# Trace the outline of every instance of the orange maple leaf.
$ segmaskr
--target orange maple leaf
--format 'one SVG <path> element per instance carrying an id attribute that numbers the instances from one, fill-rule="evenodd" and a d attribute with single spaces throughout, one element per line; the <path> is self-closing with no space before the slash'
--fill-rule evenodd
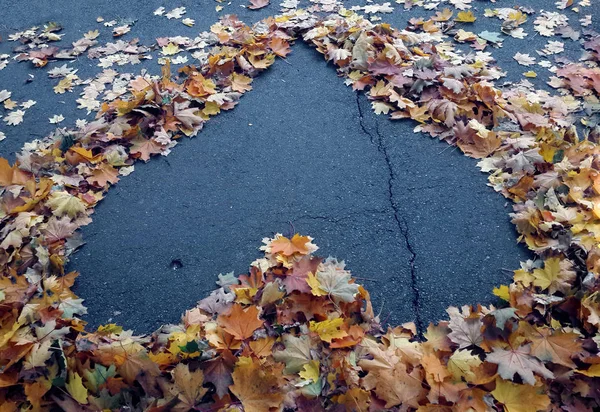
<path id="1" fill-rule="evenodd" d="M 269 46 L 274 53 L 281 57 L 284 57 L 291 52 L 291 50 L 287 41 L 278 37 L 273 39 L 269 42 Z"/>
<path id="2" fill-rule="evenodd" d="M 114 184 L 119 181 L 118 174 L 118 170 L 113 167 L 110 164 L 105 163 L 93 170 L 92 175 L 86 179 L 88 183 L 92 184 L 96 184 L 101 187 L 105 187 L 109 183 Z"/>
<path id="3" fill-rule="evenodd" d="M 240 304 L 234 304 L 229 314 L 230 315 L 222 315 L 218 317 L 218 323 L 224 330 L 234 336 L 236 339 L 243 340 L 250 338 L 256 330 L 262 326 L 264 322 L 258 318 L 259 312 L 258 308 L 255 306 L 251 306 L 244 310 Z"/>
<path id="4" fill-rule="evenodd" d="M 303 254 L 303 255 L 308 253 L 308 248 L 306 245 L 310 240 L 308 236 L 300 236 L 299 234 L 295 234 L 291 240 L 284 236 L 280 236 L 275 240 L 271 244 L 271 253 L 281 253 L 286 256 L 290 256 L 296 253 Z"/>
<path id="5" fill-rule="evenodd" d="M 29 174 L 22 170 L 17 167 L 17 165 L 11 166 L 7 160 L 3 158 L 0 158 L 0 186 L 8 186 L 12 184 L 16 184 L 23 185 L 29 179 Z"/>

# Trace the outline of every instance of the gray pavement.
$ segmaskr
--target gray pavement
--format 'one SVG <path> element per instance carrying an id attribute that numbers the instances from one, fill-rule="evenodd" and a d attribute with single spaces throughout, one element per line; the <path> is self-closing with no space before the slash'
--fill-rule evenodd
<path id="1" fill-rule="evenodd" d="M 370 291 L 376 308 L 393 324 L 417 319 L 422 325 L 445 317 L 446 306 L 495 302 L 490 289 L 511 279 L 510 271 L 531 255 L 516 242 L 516 235 L 508 217 L 510 205 L 486 185 L 486 176 L 475 167 L 475 162 L 445 144 L 413 132 L 415 123 L 408 121 L 393 122 L 373 114 L 365 97 L 355 95 L 315 51 L 299 41 L 286 61 L 279 61 L 253 83 L 254 90 L 245 95 L 236 109 L 213 118 L 197 138 L 183 140 L 168 157 L 153 158 L 148 164 L 136 164 L 136 172 L 120 181 L 96 210 L 93 223 L 82 230 L 86 245 L 74 255 L 68 269 L 82 272 L 75 289 L 88 305 L 87 321 L 94 327 L 111 319 L 139 333 L 150 332 L 162 323 L 178 322 L 180 314 L 213 289 L 218 272 L 246 273 L 249 263 L 258 256 L 261 237 L 294 231 L 313 236 L 322 256 L 332 255 L 345 260 L 348 267 Z M 256 12 L 241 8 L 237 1 L 218 14 L 213 1 L 145 2 L 96 2 L 93 6 L 70 1 L 12 3 L 3 0 L 0 33 L 4 39 L 10 32 L 50 20 L 60 21 L 65 28 L 65 43 L 81 37 L 87 31 L 99 27 L 106 42 L 111 31 L 96 24 L 95 17 L 139 19 L 125 39 L 138 38 L 150 45 L 155 37 L 181 34 L 191 36 L 207 28 L 226 12 L 234 12 L 248 23 L 278 12 L 275 4 Z M 44 136 L 54 128 L 46 119 L 54 114 L 63 114 L 68 125 L 86 114 L 73 108 L 77 93 L 57 95 L 51 91 L 55 81 L 48 79 L 44 69 L 33 70 L 25 64 L 12 64 L 0 72 L 0 89 L 13 90 L 13 99 L 35 99 L 39 103 L 27 112 L 25 122 L 16 129 L 0 124 L 8 138 L 0 144 L 0 154 L 13 160 L 15 151 L 32 138 Z M 511 80 L 518 80 L 526 68 L 515 64 L 511 56 L 527 47 L 530 54 L 548 40 L 538 38 L 528 41 L 507 38 L 503 49 L 493 50 Z M 162 5 L 168 9 L 182 5 L 197 24 L 190 29 L 178 22 L 152 16 L 152 11 Z M 402 28 L 410 16 L 424 13 L 419 7 L 406 14 L 399 5 L 393 15 L 383 15 L 383 20 Z M 79 68 L 79 77 L 88 77 L 101 70 L 84 56 L 70 65 Z M 500 21 L 480 18 L 474 31 L 499 29 Z M 517 2 L 477 2 L 479 16 L 484 7 L 511 6 Z M 14 44 L 0 41 L 0 53 L 8 52 Z M 160 71 L 155 61 L 143 64 L 154 73 Z M 543 1 L 524 1 L 519 4 L 541 7 Z M 122 70 L 137 73 L 142 66 L 125 66 Z M 33 83 L 23 84 L 29 73 L 36 75 Z M 172 261 L 179 261 L 183 265 L 174 270 Z"/>

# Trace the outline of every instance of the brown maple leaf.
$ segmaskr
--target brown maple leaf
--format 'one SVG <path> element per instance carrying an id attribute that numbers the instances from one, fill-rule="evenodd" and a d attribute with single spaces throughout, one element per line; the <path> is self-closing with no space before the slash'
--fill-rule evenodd
<path id="1" fill-rule="evenodd" d="M 284 398 L 284 393 L 282 389 L 280 380 L 283 375 L 283 364 L 278 364 L 271 366 L 267 364 L 262 364 L 258 359 L 247 357 L 240 357 L 237 362 L 232 377 L 234 383 L 229 388 L 234 395 L 241 401 L 245 411 L 250 412 L 261 412 L 270 410 L 272 408 L 279 408 Z"/>
<path id="2" fill-rule="evenodd" d="M 236 360 L 236 358 L 229 349 L 225 349 L 220 356 L 207 362 L 202 365 L 204 372 L 206 382 L 212 383 L 215 387 L 217 395 L 222 399 L 228 392 L 228 387 L 233 383 L 232 374 Z"/>
<path id="3" fill-rule="evenodd" d="M 286 277 L 284 278 L 283 283 L 288 293 L 295 291 L 303 293 L 309 293 L 311 289 L 307 282 L 308 274 L 311 273 L 315 274 L 320 263 L 323 260 L 319 258 L 312 258 L 307 256 L 296 262 L 295 261 L 292 269 L 286 273 Z"/>

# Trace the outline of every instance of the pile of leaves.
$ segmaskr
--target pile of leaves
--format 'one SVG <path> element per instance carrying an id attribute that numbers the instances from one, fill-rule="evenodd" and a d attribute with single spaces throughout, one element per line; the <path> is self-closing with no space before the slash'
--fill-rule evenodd
<path id="1" fill-rule="evenodd" d="M 297 10 L 267 19 L 250 28 L 230 16 L 211 28 L 214 43 L 202 67 L 185 66 L 174 79 L 167 64 L 162 77 L 138 76 L 128 81 L 128 95 L 101 106 L 96 120 L 75 130 L 60 130 L 44 139 L 28 143 L 12 165 L 0 158 L 0 266 L 0 402 L 3 410 L 47 410 L 57 405 L 70 411 L 128 408 L 135 410 L 310 410 L 529 411 L 555 408 L 582 411 L 600 407 L 599 365 L 600 325 L 600 161 L 593 115 L 583 138 L 574 126 L 575 114 L 597 98 L 597 51 L 591 53 L 586 71 L 560 71 L 561 87 L 579 88 L 583 101 L 571 95 L 554 96 L 522 85 L 501 92 L 491 82 L 501 74 L 484 55 L 463 55 L 439 43 L 443 18 L 414 21 L 411 31 L 374 24 L 351 11 L 343 10 L 325 18 Z M 165 325 L 150 336 L 136 336 L 112 323 L 86 332 L 82 301 L 71 290 L 78 273 L 63 273 L 70 254 L 82 243 L 75 230 L 90 223 L 94 207 L 121 175 L 131 173 L 134 161 L 169 152 L 181 136 L 195 136 L 210 117 L 234 107 L 256 76 L 289 51 L 289 42 L 301 37 L 334 63 L 349 85 L 366 93 L 376 113 L 389 114 L 392 119 L 414 119 L 418 129 L 458 147 L 468 156 L 478 158 L 494 189 L 515 202 L 512 217 L 522 240 L 540 259 L 524 262 L 511 283 L 493 291 L 507 303 L 501 308 L 477 305 L 448 309 L 450 320 L 431 325 L 421 338 L 411 323 L 385 330 L 372 310 L 368 292 L 353 279 L 340 260 L 315 258 L 312 237 L 298 235 L 263 238 L 264 257 L 251 263 L 248 275 L 219 275 L 219 288 L 184 315 L 180 325 Z M 589 32 L 591 49 L 596 50 L 599 35 Z"/>

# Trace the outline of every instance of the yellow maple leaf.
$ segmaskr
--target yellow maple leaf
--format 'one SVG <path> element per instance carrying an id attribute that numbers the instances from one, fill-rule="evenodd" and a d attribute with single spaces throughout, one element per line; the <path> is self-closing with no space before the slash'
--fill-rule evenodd
<path id="1" fill-rule="evenodd" d="M 88 404 L 88 392 L 87 388 L 83 385 L 81 376 L 76 372 L 69 372 L 68 377 L 69 375 L 68 383 L 65 385 L 69 394 L 80 404 Z"/>
<path id="2" fill-rule="evenodd" d="M 497 378 L 496 383 L 496 388 L 491 393 L 495 399 L 504 405 L 505 412 L 529 412 L 542 410 L 546 410 L 550 403 L 549 397 L 545 394 L 543 389 L 534 386 L 528 385 L 517 384 Z"/>
<path id="3" fill-rule="evenodd" d="M 575 370 L 575 372 L 582 374 L 589 377 L 600 377 L 600 364 L 595 364 L 586 370 Z"/>
<path id="4" fill-rule="evenodd" d="M 499 287 L 495 287 L 493 290 L 493 294 L 503 300 L 508 301 L 510 300 L 510 296 L 509 289 L 507 285 L 500 285 Z"/>
<path id="5" fill-rule="evenodd" d="M 62 94 L 66 92 L 68 90 L 72 89 L 73 85 L 72 80 L 74 80 L 70 77 L 66 77 L 62 79 L 61 79 L 57 85 L 53 88 L 54 92 L 58 94 Z"/>
<path id="6" fill-rule="evenodd" d="M 344 320 L 341 318 L 335 318 L 337 319 L 327 320 L 320 322 L 311 321 L 309 327 L 310 331 L 318 334 L 321 340 L 331 343 L 332 339 L 338 339 L 346 337 L 348 335 L 346 331 L 341 329 L 342 325 L 344 324 Z"/>
<path id="7" fill-rule="evenodd" d="M 576 274 L 571 270 L 563 266 L 569 262 L 565 262 L 561 268 L 561 260 L 558 258 L 550 258 L 544 261 L 544 269 L 534 269 L 533 274 L 534 279 L 533 282 L 534 286 L 541 287 L 543 291 L 547 289 L 551 295 L 557 291 L 565 292 L 571 287 L 570 282 L 574 279 Z"/>
<path id="8" fill-rule="evenodd" d="M 171 43 L 170 42 L 167 46 L 163 46 L 162 49 L 162 54 L 166 56 L 170 56 L 179 53 L 180 50 L 178 45 Z"/>
<path id="9" fill-rule="evenodd" d="M 535 78 L 537 77 L 537 73 L 534 71 L 528 71 L 523 73 L 524 76 L 530 78 Z"/>
<path id="10" fill-rule="evenodd" d="M 473 369 L 477 368 L 482 362 L 478 356 L 471 354 L 471 352 L 467 350 L 461 350 L 454 353 L 449 359 L 447 365 L 448 370 L 456 381 L 460 381 L 463 377 L 468 383 L 476 379 L 476 375 L 473 371 Z"/>
<path id="11" fill-rule="evenodd" d="M 472 11 L 462 11 L 458 13 L 456 18 L 455 19 L 456 22 L 469 23 L 473 22 L 477 19 L 476 18 Z"/>
<path id="12" fill-rule="evenodd" d="M 319 379 L 320 373 L 320 364 L 318 360 L 311 360 L 303 366 L 303 370 L 299 372 L 300 377 L 307 381 L 311 381 L 315 382 Z"/>
<path id="13" fill-rule="evenodd" d="M 306 281 L 311 288 L 311 293 L 315 296 L 323 296 L 327 295 L 327 291 L 326 293 L 321 287 L 321 285 L 315 274 L 311 272 L 309 272 Z"/>

